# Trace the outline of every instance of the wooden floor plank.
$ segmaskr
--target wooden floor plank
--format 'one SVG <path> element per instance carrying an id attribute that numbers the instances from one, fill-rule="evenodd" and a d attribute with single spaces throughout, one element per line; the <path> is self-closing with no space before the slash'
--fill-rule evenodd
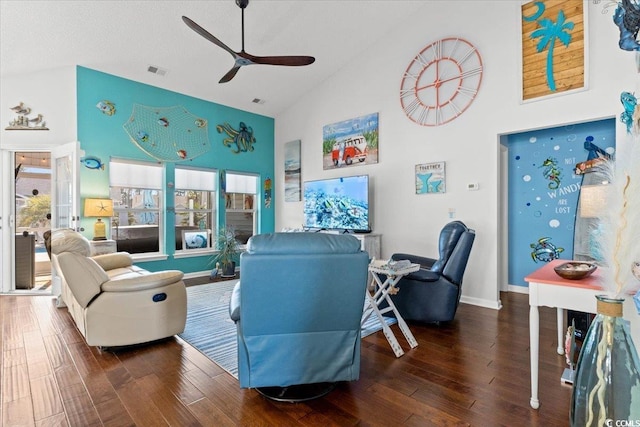
<path id="1" fill-rule="evenodd" d="M 35 426 L 35 423 L 33 413 L 33 409 L 30 396 L 20 398 L 3 403 L 3 426 Z"/>
<path id="2" fill-rule="evenodd" d="M 31 394 L 33 406 L 34 417 L 35 421 L 38 421 L 64 413 L 61 397 L 58 390 L 57 384 L 53 375 L 40 377 L 31 380 Z"/>
<path id="3" fill-rule="evenodd" d="M 461 303 L 454 322 L 437 326 L 409 324 L 420 346 L 410 350 L 396 326 L 392 328 L 407 353 L 396 359 L 381 331 L 362 340 L 360 380 L 338 384 L 335 390 L 322 398 L 298 404 L 269 401 L 253 390 L 240 389 L 237 380 L 197 350 L 177 337 L 114 351 L 87 346 L 65 308 L 57 308 L 51 297 L 0 295 L 0 373 L 2 377 L 0 416 L 3 426 L 27 425 L 48 426 L 230 426 L 234 425 L 277 426 L 466 426 L 558 426 L 567 425 L 571 388 L 561 385 L 559 379 L 565 366 L 564 357 L 557 354 L 555 309 L 540 307 L 540 410 L 530 409 L 528 295 L 502 293 L 503 309 L 498 311 Z"/>
<path id="4" fill-rule="evenodd" d="M 30 397 L 30 389 L 27 365 L 23 363 L 24 364 L 3 366 L 2 386 L 3 402 L 9 402 L 27 397 Z"/>

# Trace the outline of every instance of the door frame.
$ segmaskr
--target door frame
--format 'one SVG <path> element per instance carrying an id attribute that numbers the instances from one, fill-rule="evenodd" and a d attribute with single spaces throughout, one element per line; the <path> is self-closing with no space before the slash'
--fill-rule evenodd
<path id="1" fill-rule="evenodd" d="M 74 215 L 73 220 L 77 222 L 79 205 L 79 159 L 82 154 L 79 143 L 75 141 L 65 144 L 29 145 L 25 146 L 9 145 L 3 146 L 0 150 L 0 171 L 3 171 L 3 177 L 0 181 L 0 294 L 14 292 L 15 288 L 15 232 L 17 228 L 15 220 L 15 182 L 14 178 L 15 164 L 15 152 L 50 152 L 51 158 L 52 176 L 51 180 L 52 206 L 52 228 L 58 224 L 54 222 L 54 202 L 55 182 L 53 174 L 55 163 L 54 153 L 66 153 L 72 156 Z"/>

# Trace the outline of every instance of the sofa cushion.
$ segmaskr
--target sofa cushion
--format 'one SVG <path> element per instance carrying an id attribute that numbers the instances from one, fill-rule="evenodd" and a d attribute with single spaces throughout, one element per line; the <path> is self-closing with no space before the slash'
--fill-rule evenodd
<path id="1" fill-rule="evenodd" d="M 90 255 L 90 243 L 85 237 L 71 229 L 56 229 L 51 234 L 51 250 L 53 254 L 59 254 L 65 252 L 72 252 L 87 257 Z"/>
<path id="2" fill-rule="evenodd" d="M 247 246 L 247 252 L 251 254 L 271 254 L 275 255 L 288 254 L 312 254 L 319 255 L 323 254 L 350 253 L 357 253 L 361 251 L 361 244 L 359 240 L 353 236 L 342 234 L 310 233 L 302 232 L 300 233 L 272 233 L 255 235 L 249 239 Z"/>
<path id="3" fill-rule="evenodd" d="M 102 268 L 91 258 L 72 252 L 65 252 L 57 255 L 61 270 L 65 272 L 64 276 L 67 284 L 75 299 L 82 308 L 86 307 L 94 297 L 101 292 L 101 285 L 110 279 Z"/>
<path id="4" fill-rule="evenodd" d="M 110 270 L 106 270 L 107 275 L 108 275 L 110 280 L 122 279 L 135 277 L 136 278 L 149 273 L 148 271 L 141 268 L 137 266 L 131 265 L 133 266 L 112 269 Z"/>
<path id="5" fill-rule="evenodd" d="M 119 252 L 117 253 L 105 254 L 92 257 L 105 271 L 111 270 L 119 268 L 127 268 L 133 266 L 133 260 L 130 254 L 126 252 Z"/>
<path id="6" fill-rule="evenodd" d="M 144 274 L 131 273 L 130 277 L 125 277 L 121 276 L 116 279 L 103 283 L 101 287 L 104 292 L 131 292 L 158 288 L 181 281 L 184 275 L 183 272 L 176 270 L 168 270 L 156 272 L 148 272 L 143 270 Z"/>

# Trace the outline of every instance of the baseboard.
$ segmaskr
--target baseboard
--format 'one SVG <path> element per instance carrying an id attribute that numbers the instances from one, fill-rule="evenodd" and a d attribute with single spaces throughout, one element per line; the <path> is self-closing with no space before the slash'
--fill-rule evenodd
<path id="1" fill-rule="evenodd" d="M 483 299 L 463 296 L 461 296 L 460 302 L 463 303 L 469 304 L 491 309 L 500 310 L 502 306 L 500 299 L 495 301 Z"/>
<path id="2" fill-rule="evenodd" d="M 530 287 L 526 286 L 508 285 L 508 292 L 511 292 L 525 294 L 529 294 L 529 288 Z"/>
<path id="3" fill-rule="evenodd" d="M 184 278 L 187 279 L 197 278 L 206 276 L 207 277 L 210 275 L 211 271 L 212 270 L 207 270 L 205 271 L 193 272 L 184 274 Z"/>

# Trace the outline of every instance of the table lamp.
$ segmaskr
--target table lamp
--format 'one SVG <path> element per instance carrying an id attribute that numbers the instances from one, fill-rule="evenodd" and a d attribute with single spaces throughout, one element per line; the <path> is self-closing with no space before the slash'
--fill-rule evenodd
<path id="1" fill-rule="evenodd" d="M 607 191 L 611 191 L 607 185 L 582 185 L 580 192 L 580 216 L 583 218 L 597 218 L 601 217 L 607 207 Z"/>
<path id="2" fill-rule="evenodd" d="M 106 224 L 102 221 L 102 217 L 113 217 L 113 201 L 110 199 L 85 199 L 84 210 L 84 217 L 97 217 L 97 221 L 94 225 L 94 234 L 93 241 L 106 240 Z"/>

